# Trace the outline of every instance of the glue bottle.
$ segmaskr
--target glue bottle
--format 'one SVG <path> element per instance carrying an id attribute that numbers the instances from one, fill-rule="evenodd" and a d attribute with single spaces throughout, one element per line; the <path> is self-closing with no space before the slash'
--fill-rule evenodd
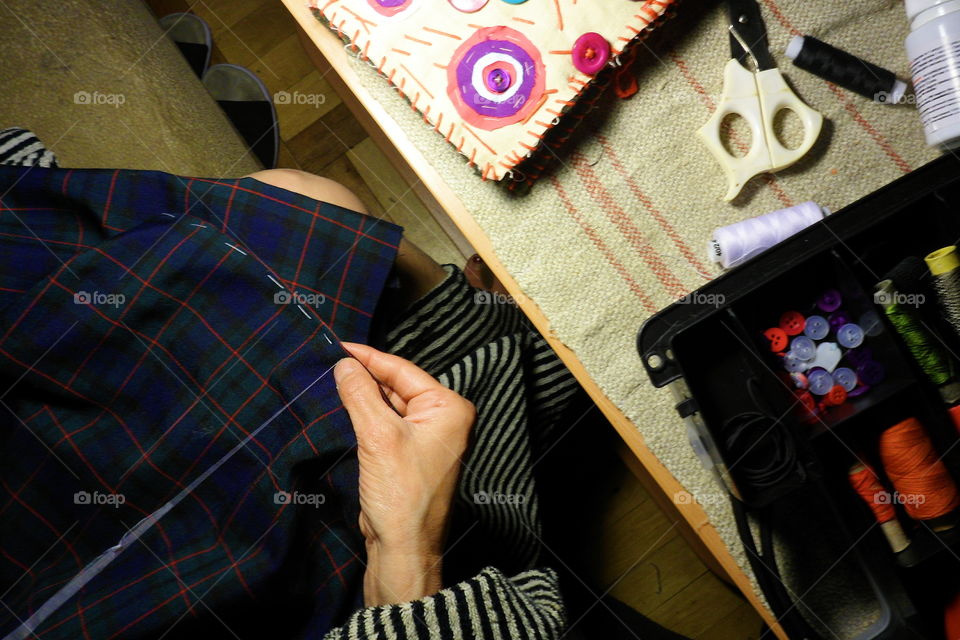
<path id="1" fill-rule="evenodd" d="M 952 149 L 960 146 L 960 0 L 906 0 L 905 8 L 911 31 L 905 41 L 907 53 L 910 62 L 918 109 L 928 145 Z"/>

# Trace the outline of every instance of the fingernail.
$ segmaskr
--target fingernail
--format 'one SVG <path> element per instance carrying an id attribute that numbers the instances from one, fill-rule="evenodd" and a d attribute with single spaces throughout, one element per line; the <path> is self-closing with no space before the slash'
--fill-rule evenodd
<path id="1" fill-rule="evenodd" d="M 342 359 L 335 365 L 334 372 L 335 379 L 338 384 L 347 376 L 355 372 L 359 364 L 352 358 L 348 357 Z"/>

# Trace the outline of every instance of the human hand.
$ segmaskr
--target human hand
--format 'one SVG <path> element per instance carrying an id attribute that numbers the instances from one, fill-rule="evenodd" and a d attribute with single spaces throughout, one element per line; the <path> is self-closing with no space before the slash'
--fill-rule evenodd
<path id="1" fill-rule="evenodd" d="M 452 500 L 475 416 L 474 405 L 410 362 L 361 344 L 344 343 L 345 348 L 357 359 L 346 358 L 337 363 L 334 373 L 341 399 L 351 418 L 358 443 L 360 507 L 360 528 L 366 542 L 368 562 L 364 580 L 364 595 L 367 606 L 410 601 L 441 590 L 441 559 Z"/>

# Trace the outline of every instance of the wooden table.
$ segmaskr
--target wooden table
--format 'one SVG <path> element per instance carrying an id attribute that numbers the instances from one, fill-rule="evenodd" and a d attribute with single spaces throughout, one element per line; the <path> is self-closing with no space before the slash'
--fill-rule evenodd
<path id="1" fill-rule="evenodd" d="M 677 496 L 687 496 L 686 490 L 648 448 L 636 427 L 604 394 L 590 376 L 575 353 L 553 335 L 548 319 L 530 298 L 525 295 L 494 253 L 490 239 L 474 219 L 466 207 L 381 105 L 372 98 L 359 79 L 341 40 L 317 20 L 302 0 L 282 0 L 299 25 L 302 44 L 310 57 L 381 150 L 389 159 L 466 255 L 476 252 L 480 255 L 615 428 L 633 455 L 625 457 L 625 461 L 666 515 L 680 521 L 678 529 L 708 567 L 718 576 L 737 586 L 779 638 L 788 638 L 770 612 L 754 594 L 750 581 L 737 564 L 703 510 L 694 500 L 676 500 Z M 473 246 L 463 246 L 464 240 Z"/>

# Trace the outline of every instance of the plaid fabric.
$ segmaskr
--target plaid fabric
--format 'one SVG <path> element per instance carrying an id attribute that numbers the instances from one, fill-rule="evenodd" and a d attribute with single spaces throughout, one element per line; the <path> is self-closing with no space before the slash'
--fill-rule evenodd
<path id="1" fill-rule="evenodd" d="M 357 481 L 354 433 L 336 392 L 330 368 L 344 353 L 336 338 L 363 341 L 402 232 L 396 226 L 255 181 L 188 179 L 157 172 L 0 167 L 0 421 L 0 637 L 12 632 L 77 573 L 207 470 L 214 471 L 35 630 L 40 638 L 317 637 L 361 605 Z M 256 435 L 218 467 L 213 466 L 256 430 Z"/>

